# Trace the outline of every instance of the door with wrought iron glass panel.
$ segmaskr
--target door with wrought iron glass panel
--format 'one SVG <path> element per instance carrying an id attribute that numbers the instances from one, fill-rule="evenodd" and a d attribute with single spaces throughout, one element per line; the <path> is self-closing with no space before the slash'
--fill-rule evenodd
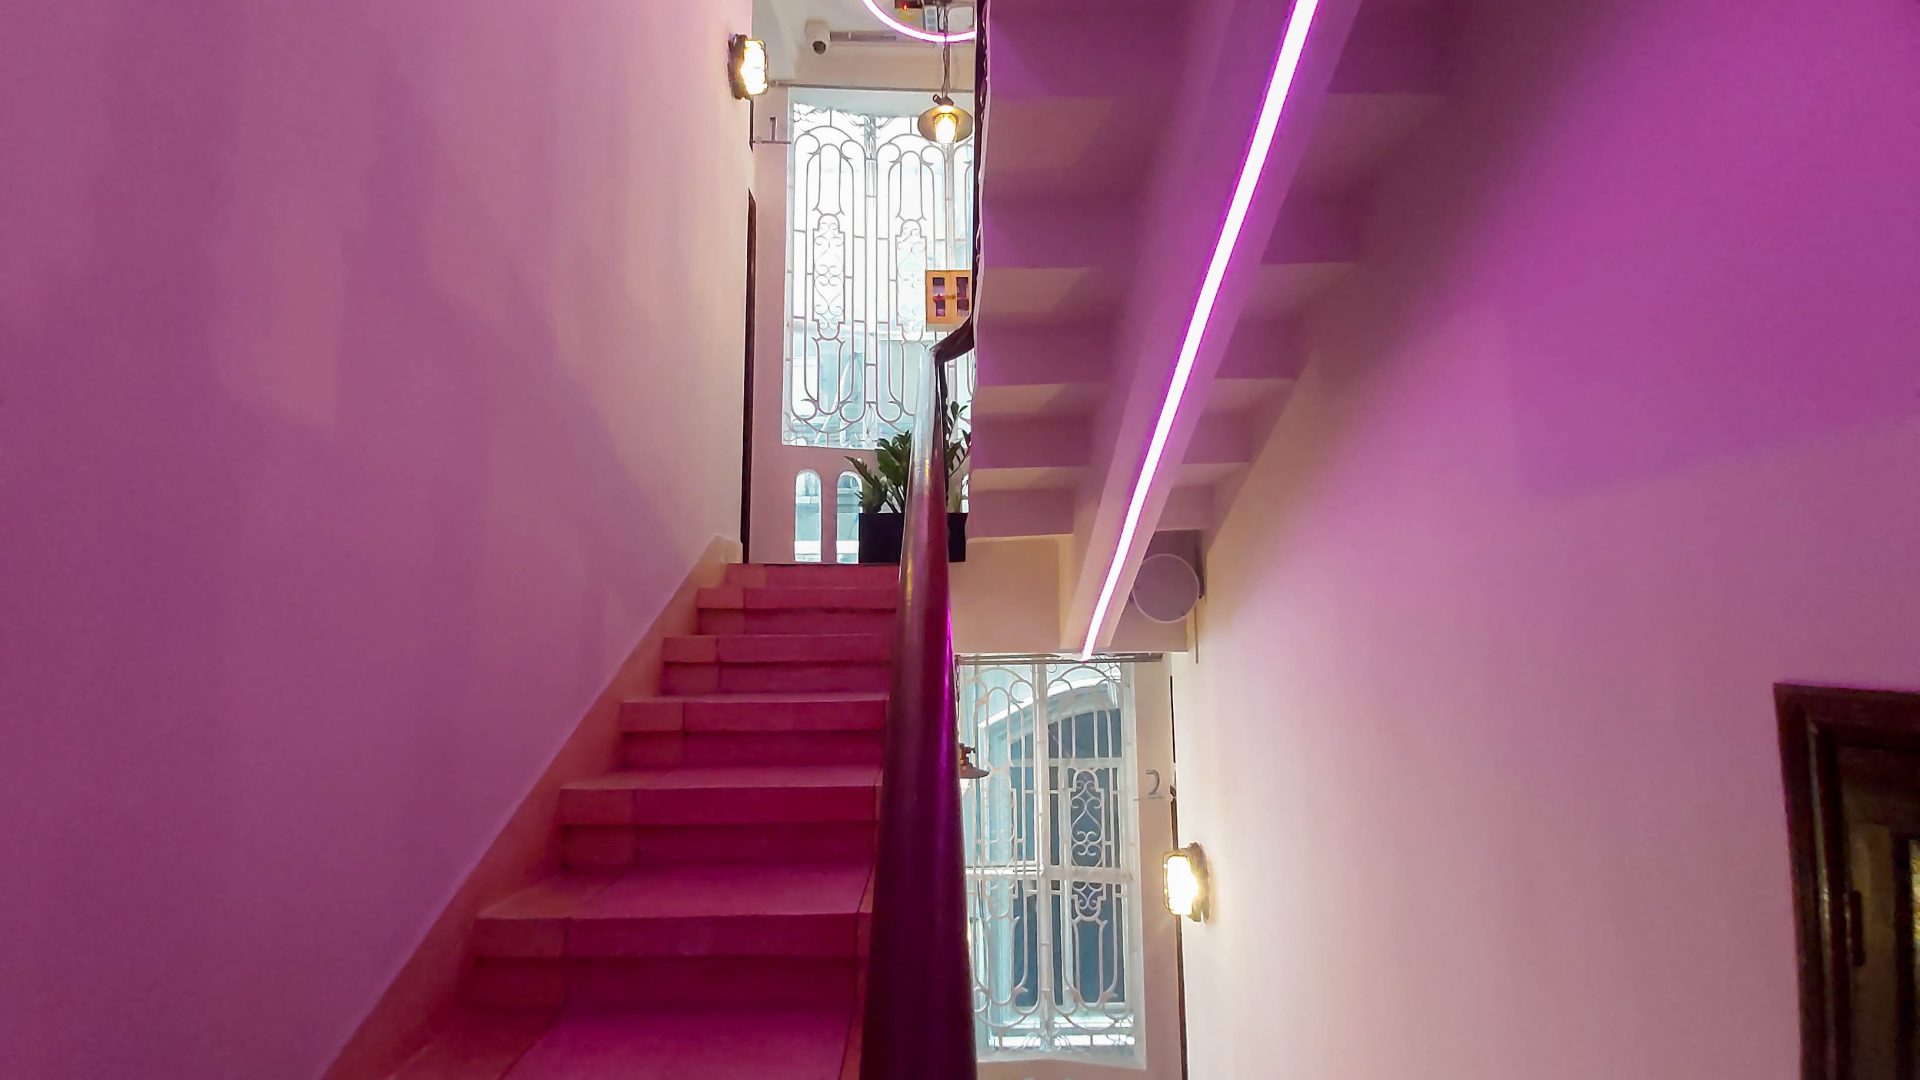
<path id="1" fill-rule="evenodd" d="M 964 782 L 963 807 L 966 829 L 977 1030 L 982 1058 L 1073 1057 L 1119 1064 L 1141 1061 L 1140 862 L 1134 824 L 1133 708 L 1130 665 L 1114 662 L 972 660 L 961 664 L 959 682 L 961 738 L 976 749 L 988 776 Z"/>
<path id="2" fill-rule="evenodd" d="M 783 372 L 783 443 L 868 451 L 880 440 L 904 429 L 915 408 L 919 369 L 930 360 L 930 346 L 950 328 L 927 325 L 925 271 L 972 266 L 973 146 L 940 147 L 918 134 L 913 115 L 888 115 L 889 109 L 919 109 L 920 97 L 891 104 L 885 96 L 871 96 L 868 111 L 806 103 L 798 90 L 793 104 L 787 254 L 787 326 Z M 971 357 L 961 362 L 952 389 L 958 401 L 970 402 L 973 378 Z"/>

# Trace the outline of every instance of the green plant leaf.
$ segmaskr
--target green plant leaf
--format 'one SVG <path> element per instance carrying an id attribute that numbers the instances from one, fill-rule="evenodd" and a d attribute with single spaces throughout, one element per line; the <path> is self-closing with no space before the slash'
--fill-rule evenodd
<path id="1" fill-rule="evenodd" d="M 886 485 L 884 481 L 864 459 L 849 456 L 845 459 L 852 464 L 860 481 L 861 487 L 860 508 L 862 512 L 871 513 L 881 511 L 886 501 Z"/>
<path id="2" fill-rule="evenodd" d="M 903 432 L 882 441 L 876 448 L 876 463 L 879 474 L 885 486 L 885 505 L 898 512 L 904 512 L 906 507 L 906 493 L 911 455 L 911 433 Z"/>

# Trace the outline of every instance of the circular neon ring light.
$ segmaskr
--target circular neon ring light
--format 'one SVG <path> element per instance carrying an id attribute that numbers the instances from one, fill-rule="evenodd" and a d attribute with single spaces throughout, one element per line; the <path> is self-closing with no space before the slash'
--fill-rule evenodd
<path id="1" fill-rule="evenodd" d="M 862 0 L 874 17 L 897 33 L 926 42 L 938 44 L 951 43 L 960 43 L 974 40 L 977 33 L 977 27 L 966 31 L 943 34 L 911 26 L 898 20 L 881 6 L 878 0 Z"/>

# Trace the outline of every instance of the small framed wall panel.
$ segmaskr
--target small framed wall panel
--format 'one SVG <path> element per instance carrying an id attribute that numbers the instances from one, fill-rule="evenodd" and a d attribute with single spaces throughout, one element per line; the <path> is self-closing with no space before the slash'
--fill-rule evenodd
<path id="1" fill-rule="evenodd" d="M 971 286 L 972 271 L 967 269 L 926 271 L 926 323 L 931 326 L 947 326 L 962 324 L 971 313 L 973 294 Z"/>

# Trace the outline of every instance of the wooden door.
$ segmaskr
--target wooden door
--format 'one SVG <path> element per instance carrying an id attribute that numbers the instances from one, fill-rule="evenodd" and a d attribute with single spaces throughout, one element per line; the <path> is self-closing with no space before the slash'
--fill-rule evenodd
<path id="1" fill-rule="evenodd" d="M 1916 932 L 1914 892 L 1920 881 L 1920 753 L 1843 745 L 1838 752 L 1842 828 L 1845 844 L 1848 910 L 1844 913 L 1848 946 L 1849 1075 L 1858 1080 L 1917 1080 L 1914 1057 Z"/>
<path id="2" fill-rule="evenodd" d="M 1799 935 L 1804 1077 L 1808 1080 L 1920 1080 L 1920 1041 L 1916 1040 L 1920 954 L 1920 780 L 1920 695 L 1783 685 L 1777 693 L 1794 868 Z"/>

